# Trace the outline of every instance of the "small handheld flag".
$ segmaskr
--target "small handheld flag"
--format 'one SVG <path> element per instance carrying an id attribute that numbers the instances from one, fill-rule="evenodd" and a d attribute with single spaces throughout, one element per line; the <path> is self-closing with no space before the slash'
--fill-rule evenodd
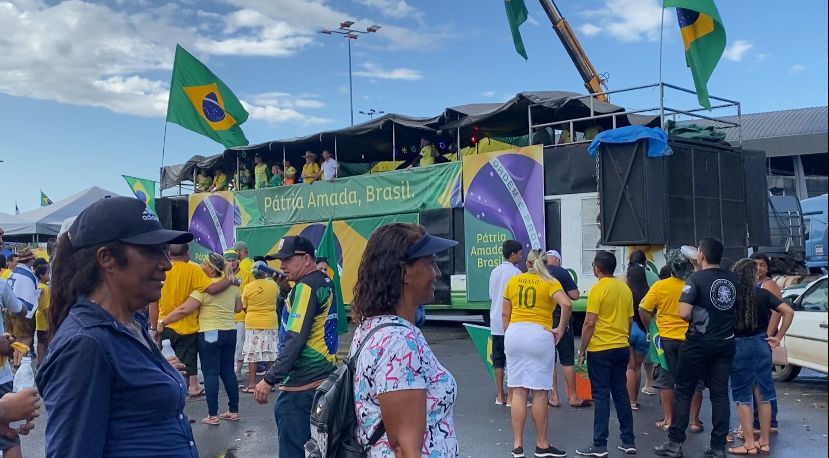
<path id="1" fill-rule="evenodd" d="M 53 203 L 49 197 L 45 195 L 45 194 L 41 189 L 41 195 L 40 199 L 41 203 L 41 207 L 44 207 L 52 204 Z"/>
<path id="2" fill-rule="evenodd" d="M 138 199 L 143 201 L 152 212 L 155 213 L 155 182 L 151 180 L 122 175 L 127 182 L 133 192 Z"/>

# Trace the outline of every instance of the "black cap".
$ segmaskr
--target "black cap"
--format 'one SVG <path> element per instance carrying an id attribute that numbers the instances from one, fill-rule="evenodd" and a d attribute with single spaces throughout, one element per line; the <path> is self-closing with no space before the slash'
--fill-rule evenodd
<path id="1" fill-rule="evenodd" d="M 159 245 L 172 243 L 177 244 L 189 243 L 193 239 L 193 235 L 188 232 L 169 230 L 163 228 L 156 215 L 151 212 L 143 201 L 132 197 L 107 197 L 97 201 L 81 212 L 69 228 L 68 235 L 73 248 L 80 248 L 118 241 L 134 245 Z"/>
<path id="2" fill-rule="evenodd" d="M 283 260 L 292 256 L 308 254 L 313 258 L 315 255 L 315 249 L 312 243 L 306 238 L 299 236 L 286 236 L 279 241 L 277 253 L 267 255 L 265 258 L 268 260 Z"/>
<path id="3" fill-rule="evenodd" d="M 458 241 L 433 236 L 429 234 L 425 234 L 406 251 L 406 260 L 409 261 L 423 257 L 430 256 L 458 245 Z"/>

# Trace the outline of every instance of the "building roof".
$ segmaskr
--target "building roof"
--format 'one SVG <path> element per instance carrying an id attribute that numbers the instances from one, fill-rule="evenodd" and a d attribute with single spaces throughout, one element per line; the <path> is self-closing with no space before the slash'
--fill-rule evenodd
<path id="1" fill-rule="evenodd" d="M 726 134 L 726 141 L 737 145 L 741 134 L 744 148 L 762 150 L 766 151 L 768 157 L 823 153 L 829 152 L 829 107 L 823 106 L 748 114 L 743 114 L 739 120 L 737 116 L 718 117 L 717 119 L 741 124 L 741 128 L 728 128 L 723 130 Z M 694 120 L 693 123 L 705 126 L 713 125 L 722 126 L 718 123 L 706 120 Z"/>

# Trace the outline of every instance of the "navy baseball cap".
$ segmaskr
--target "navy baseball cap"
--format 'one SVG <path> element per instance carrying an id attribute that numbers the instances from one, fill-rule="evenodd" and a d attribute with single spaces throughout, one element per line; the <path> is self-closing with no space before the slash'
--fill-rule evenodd
<path id="1" fill-rule="evenodd" d="M 122 197 L 106 197 L 95 202 L 80 213 L 68 230 L 68 235 L 73 248 L 80 248 L 103 244 L 117 241 L 129 244 L 147 246 L 169 244 L 184 244 L 193 240 L 193 235 L 188 232 L 164 229 L 155 214 L 147 208 L 144 201 L 131 197 Z"/>
<path id="2" fill-rule="evenodd" d="M 423 236 L 413 245 L 406 251 L 405 260 L 410 261 L 426 256 L 430 256 L 456 246 L 458 243 L 457 241 L 433 236 L 427 233 Z"/>
<path id="3" fill-rule="evenodd" d="M 314 258 L 315 256 L 315 249 L 312 243 L 307 239 L 301 236 L 286 236 L 279 241 L 277 253 L 270 254 L 265 256 L 266 260 L 283 260 L 298 255 L 303 255 L 307 254 Z"/>

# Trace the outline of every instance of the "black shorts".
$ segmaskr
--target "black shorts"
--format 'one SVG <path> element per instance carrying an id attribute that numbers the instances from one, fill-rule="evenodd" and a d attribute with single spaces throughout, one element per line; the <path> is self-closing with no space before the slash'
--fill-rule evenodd
<path id="1" fill-rule="evenodd" d="M 660 389 L 673 389 L 675 384 L 675 379 L 673 374 L 677 372 L 680 350 L 684 342 L 672 339 L 662 338 L 661 340 L 666 362 L 669 368 L 666 370 L 657 364 L 654 370 L 654 387 Z M 701 378 L 697 384 L 696 391 L 703 391 L 705 387 L 705 381 Z"/>
<path id="2" fill-rule="evenodd" d="M 46 345 L 45 344 L 47 343 L 48 331 L 36 330 L 37 343 Z"/>
<path id="3" fill-rule="evenodd" d="M 504 335 L 492 335 L 492 352 L 490 356 L 492 361 L 493 367 L 497 369 L 504 369 L 505 367 L 506 359 L 504 347 Z"/>
<path id="4" fill-rule="evenodd" d="M 186 335 L 181 335 L 168 328 L 164 328 L 161 334 L 161 340 L 170 340 L 176 356 L 186 367 L 186 376 L 197 376 L 197 367 L 198 333 Z"/>
<path id="5" fill-rule="evenodd" d="M 4 451 L 20 445 L 20 441 L 19 437 L 15 437 L 13 440 L 3 435 L 0 435 L 0 451 Z M 9 381 L 0 385 L 0 397 L 12 392 L 13 390 L 13 382 Z"/>
<path id="6" fill-rule="evenodd" d="M 558 359 L 561 366 L 574 366 L 575 353 L 574 338 L 572 331 L 571 326 L 568 326 L 560 341 L 556 343 L 556 347 Z"/>

